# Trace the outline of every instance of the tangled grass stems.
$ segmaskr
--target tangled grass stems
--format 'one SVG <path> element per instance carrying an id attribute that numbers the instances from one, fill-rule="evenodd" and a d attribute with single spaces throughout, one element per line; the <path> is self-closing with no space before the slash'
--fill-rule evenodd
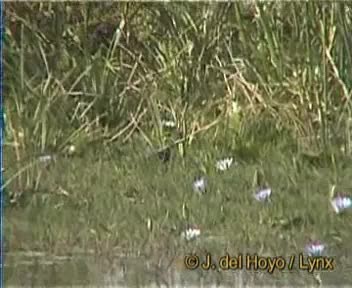
<path id="1" fill-rule="evenodd" d="M 349 230 L 344 218 L 321 213 L 321 207 L 329 207 L 327 187 L 337 184 L 348 190 L 349 163 L 351 156 L 351 121 L 352 61 L 350 40 L 352 16 L 351 3 L 288 2 L 218 3 L 95 3 L 5 3 L 6 35 L 4 43 L 6 136 L 4 144 L 6 195 L 22 195 L 6 208 L 6 232 L 9 250 L 28 249 L 48 250 L 54 253 L 64 253 L 66 249 L 93 248 L 100 253 L 118 248 L 157 251 L 165 249 L 189 249 L 178 242 L 174 233 L 184 221 L 200 224 L 210 236 L 226 238 L 224 247 L 218 248 L 212 241 L 200 244 L 195 250 L 205 247 L 217 251 L 234 247 L 260 249 L 270 254 L 297 251 L 304 246 L 303 234 L 313 231 L 326 240 L 342 246 L 350 239 Z M 262 184 L 267 181 L 276 193 L 271 206 L 253 206 L 253 187 Z M 203 197 L 194 197 L 191 185 L 193 178 L 200 172 L 207 174 L 209 192 Z M 57 161 L 46 166 L 34 165 L 29 169 L 22 168 L 23 163 L 42 154 L 58 154 Z M 239 164 L 225 173 L 215 173 L 214 160 L 231 154 Z M 139 157 L 146 154 L 149 145 L 155 152 L 170 148 L 172 156 L 167 170 L 157 158 Z M 171 119 L 175 125 L 170 128 L 162 124 Z M 27 218 L 31 219 L 31 229 L 26 228 Z"/>

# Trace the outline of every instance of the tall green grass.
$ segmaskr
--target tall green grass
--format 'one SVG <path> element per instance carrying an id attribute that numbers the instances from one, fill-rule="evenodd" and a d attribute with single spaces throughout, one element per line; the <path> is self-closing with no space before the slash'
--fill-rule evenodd
<path id="1" fill-rule="evenodd" d="M 153 145 L 161 145 L 165 137 L 161 124 L 161 114 L 170 111 L 177 122 L 178 138 L 187 139 L 198 129 L 205 127 L 218 117 L 223 120 L 228 116 L 234 100 L 243 112 L 241 125 L 245 125 L 253 116 L 273 119 L 278 129 L 289 129 L 300 139 L 303 145 L 309 143 L 322 149 L 338 141 L 349 154 L 349 99 L 351 91 L 350 69 L 352 60 L 350 42 L 351 6 L 347 3 L 257 3 L 252 4 L 240 3 L 195 4 L 91 3 L 68 4 L 64 3 L 10 3 L 6 5 L 7 26 L 5 44 L 6 91 L 7 99 L 8 140 L 18 142 L 16 132 L 23 130 L 24 136 L 31 135 L 32 143 L 21 143 L 30 149 L 44 150 L 48 146 L 60 146 L 81 137 L 118 140 L 126 140 L 135 132 L 140 134 L 142 130 Z M 106 24 L 109 36 L 95 27 Z M 92 46 L 98 47 L 105 42 L 106 47 L 92 50 Z M 234 132 L 241 131 L 237 125 Z M 169 139 L 169 144 L 178 139 Z"/>

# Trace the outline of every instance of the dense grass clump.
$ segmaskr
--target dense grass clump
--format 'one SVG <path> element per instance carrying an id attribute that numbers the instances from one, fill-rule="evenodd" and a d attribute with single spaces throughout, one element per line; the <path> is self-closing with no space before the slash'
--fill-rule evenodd
<path id="1" fill-rule="evenodd" d="M 4 145 L 5 171 L 5 247 L 7 251 L 32 250 L 45 251 L 54 255 L 86 251 L 102 254 L 113 254 L 117 251 L 142 255 L 157 262 L 164 257 L 172 259 L 190 251 L 242 253 L 249 251 L 265 255 L 286 255 L 300 252 L 309 239 L 319 239 L 328 244 L 330 254 L 336 256 L 343 273 L 352 265 L 345 257 L 352 239 L 350 214 L 335 215 L 330 206 L 330 200 L 337 192 L 352 193 L 349 177 L 351 169 L 352 24 L 352 5 L 348 3 L 310 2 L 277 2 L 198 3 L 5 3 L 6 24 L 4 49 L 5 141 Z M 199 225 L 202 231 L 199 241 L 186 243 L 179 237 L 185 225 L 192 223 Z M 258 203 L 253 196 L 259 187 L 269 186 L 273 191 L 270 203 Z M 206 193 L 199 195 L 192 190 L 194 178 L 203 175 L 207 180 Z M 220 172 L 215 169 L 216 160 L 232 156 L 234 164 L 226 171 Z"/>

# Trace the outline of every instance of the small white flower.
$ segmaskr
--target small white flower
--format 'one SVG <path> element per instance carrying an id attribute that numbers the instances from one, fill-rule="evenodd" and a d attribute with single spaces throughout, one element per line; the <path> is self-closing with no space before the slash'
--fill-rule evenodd
<path id="1" fill-rule="evenodd" d="M 315 257 L 313 256 L 319 257 L 317 256 L 322 256 L 322 254 L 325 249 L 325 245 L 323 244 L 319 241 L 311 241 L 313 242 L 308 243 L 305 248 L 306 253 L 310 256 Z"/>
<path id="2" fill-rule="evenodd" d="M 260 190 L 254 195 L 255 199 L 261 202 L 263 202 L 269 200 L 272 193 L 272 192 L 271 188 L 267 188 Z"/>
<path id="3" fill-rule="evenodd" d="M 38 157 L 39 162 L 46 163 L 47 163 L 54 160 L 54 156 L 52 155 L 42 155 Z"/>
<path id="4" fill-rule="evenodd" d="M 232 104 L 232 114 L 239 114 L 237 113 L 241 112 L 241 108 L 236 101 L 233 101 Z"/>
<path id="5" fill-rule="evenodd" d="M 181 233 L 181 237 L 186 240 L 189 241 L 194 240 L 199 237 L 201 233 L 200 228 L 195 225 L 191 225 L 193 226 L 189 226 L 186 230 Z"/>
<path id="6" fill-rule="evenodd" d="M 193 183 L 193 189 L 196 193 L 203 194 L 206 192 L 207 181 L 206 181 L 205 177 L 196 177 Z"/>
<path id="7" fill-rule="evenodd" d="M 222 171 L 224 171 L 230 168 L 233 163 L 233 158 L 231 157 L 227 158 L 225 158 L 217 161 L 216 166 L 217 170 Z"/>
<path id="8" fill-rule="evenodd" d="M 331 200 L 331 204 L 335 212 L 338 214 L 347 209 L 352 207 L 352 201 L 351 197 L 343 196 L 337 196 Z"/>
<path id="9" fill-rule="evenodd" d="M 175 128 L 176 126 L 176 125 L 175 121 L 169 120 L 162 120 L 161 122 L 164 127 L 171 128 Z"/>
<path id="10" fill-rule="evenodd" d="M 72 154 L 76 151 L 76 147 L 74 145 L 70 145 L 68 148 L 68 152 L 71 154 Z"/>

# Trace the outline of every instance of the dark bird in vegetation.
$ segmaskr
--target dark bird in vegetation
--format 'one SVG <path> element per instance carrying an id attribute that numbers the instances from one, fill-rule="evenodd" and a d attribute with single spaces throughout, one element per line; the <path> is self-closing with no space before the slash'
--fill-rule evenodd
<path id="1" fill-rule="evenodd" d="M 101 23 L 99 24 L 98 24 L 92 36 L 92 39 L 100 42 L 108 40 L 111 40 L 115 31 L 117 27 L 116 27 L 110 23 Z"/>
<path id="2" fill-rule="evenodd" d="M 162 162 L 164 163 L 168 163 L 170 161 L 171 157 L 171 150 L 168 146 L 167 148 L 159 149 L 161 150 L 148 149 L 147 154 L 146 152 L 146 157 L 149 158 L 154 158 L 154 157 L 158 159 Z"/>
<path id="3" fill-rule="evenodd" d="M 113 38 L 115 32 L 118 27 L 118 24 L 114 24 L 106 22 L 105 23 L 101 23 L 99 24 L 94 28 L 92 33 L 89 38 L 91 43 L 90 44 L 92 48 L 92 52 L 93 54 L 97 52 L 97 51 L 101 45 L 108 47 L 110 43 Z"/>
<path id="4" fill-rule="evenodd" d="M 157 152 L 158 158 L 164 163 L 166 163 L 170 161 L 171 155 L 171 150 L 168 146 L 168 148 L 163 149 Z"/>

